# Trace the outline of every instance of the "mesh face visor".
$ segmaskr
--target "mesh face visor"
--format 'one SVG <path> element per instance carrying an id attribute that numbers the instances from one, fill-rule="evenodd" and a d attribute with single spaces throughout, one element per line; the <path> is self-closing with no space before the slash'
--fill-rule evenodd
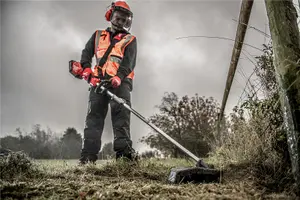
<path id="1" fill-rule="evenodd" d="M 128 10 L 121 7 L 115 7 L 114 12 L 112 14 L 111 23 L 115 26 L 119 28 L 129 29 L 131 27 L 132 21 L 132 13 Z"/>

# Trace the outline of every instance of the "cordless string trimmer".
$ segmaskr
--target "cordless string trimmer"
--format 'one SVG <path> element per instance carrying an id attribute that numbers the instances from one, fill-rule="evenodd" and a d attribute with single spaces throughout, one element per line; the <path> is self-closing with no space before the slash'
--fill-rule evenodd
<path id="1" fill-rule="evenodd" d="M 168 135 L 152 123 L 150 122 L 140 114 L 132 108 L 121 98 L 109 91 L 111 81 L 105 80 L 97 84 L 96 89 L 95 87 L 95 92 L 101 94 L 105 93 L 114 101 L 123 106 L 132 113 L 144 122 L 158 133 L 175 145 L 181 150 L 195 161 L 196 161 L 196 167 L 190 168 L 172 168 L 169 176 L 168 181 L 172 183 L 189 182 L 218 182 L 221 174 L 219 170 L 209 168 L 207 164 L 203 160 L 199 158 Z"/>

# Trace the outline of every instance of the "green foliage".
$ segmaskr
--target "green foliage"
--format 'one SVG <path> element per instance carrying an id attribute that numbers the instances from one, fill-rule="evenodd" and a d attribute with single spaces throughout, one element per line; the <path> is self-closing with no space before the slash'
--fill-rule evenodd
<path id="1" fill-rule="evenodd" d="M 18 151 L 22 151 L 26 153 L 29 157 L 37 159 L 50 159 L 57 158 L 70 159 L 79 158 L 80 154 L 82 140 L 80 135 L 75 128 L 67 128 L 63 136 L 60 138 L 48 128 L 47 131 L 41 128 L 40 124 L 36 124 L 30 133 L 23 133 L 20 129 L 16 129 L 18 136 L 14 136 L 10 135 L 2 138 L 0 138 L 1 147 L 15 152 Z"/>
<path id="2" fill-rule="evenodd" d="M 289 163 L 289 157 L 288 150 L 286 133 L 283 128 L 283 116 L 280 103 L 279 96 L 279 87 L 276 79 L 276 75 L 275 68 L 273 62 L 274 58 L 272 44 L 268 45 L 264 45 L 263 54 L 256 57 L 257 60 L 258 70 L 255 71 L 257 76 L 258 76 L 263 87 L 262 90 L 265 96 L 265 98 L 261 100 L 251 100 L 245 101 L 241 108 L 246 110 L 251 113 L 251 121 L 256 121 L 257 125 L 261 119 L 267 124 L 264 127 L 256 126 L 256 132 L 261 136 L 267 132 L 273 132 L 273 142 L 272 146 L 277 152 L 281 154 L 285 162 Z"/>
<path id="3" fill-rule="evenodd" d="M 22 133 L 20 129 L 16 129 L 16 131 L 18 135 L 18 137 L 14 136 L 7 136 L 0 139 L 1 145 L 4 148 L 9 149 L 13 151 L 23 151 L 27 153 L 30 157 L 39 159 L 42 158 L 48 159 L 53 157 L 52 156 L 53 144 L 51 139 L 53 134 L 51 130 L 49 128 L 47 131 L 43 130 L 39 124 L 35 124 L 37 125 L 34 125 L 31 132 L 29 133 Z"/>
<path id="4" fill-rule="evenodd" d="M 184 96 L 180 99 L 175 93 L 166 93 L 162 99 L 162 103 L 158 106 L 159 110 L 159 113 L 154 115 L 149 118 L 149 121 L 154 124 L 182 145 L 200 157 L 205 157 L 211 149 L 211 144 L 214 140 L 214 131 L 217 119 L 218 110 L 218 106 L 216 102 L 212 97 L 208 98 L 198 96 L 197 94 L 192 97 Z M 156 148 L 166 155 L 170 155 L 176 158 L 186 156 L 177 147 L 160 135 L 154 132 L 150 132 L 148 136 L 142 138 L 141 141 L 147 144 L 152 148 Z"/>
<path id="5" fill-rule="evenodd" d="M 278 85 L 276 79 L 276 75 L 274 66 L 273 61 L 274 58 L 272 45 L 267 45 L 263 44 L 263 54 L 259 56 L 256 56 L 257 62 L 258 70 L 255 71 L 256 75 L 258 76 L 263 87 L 264 92 L 267 97 L 273 96 L 276 93 L 278 93 Z"/>
<path id="6" fill-rule="evenodd" d="M 223 144 L 218 147 L 212 155 L 212 159 L 218 162 L 218 166 L 227 166 L 230 164 L 245 164 L 251 167 L 251 173 L 255 173 L 258 183 L 268 187 L 272 190 L 281 190 L 285 187 L 291 184 L 291 168 L 287 142 L 286 133 L 283 128 L 283 118 L 279 99 L 278 86 L 275 74 L 275 69 L 272 61 L 273 55 L 271 46 L 265 46 L 263 55 L 256 57 L 258 66 L 259 66 L 255 71 L 260 80 L 261 85 L 263 86 L 261 90 L 265 97 L 261 99 L 251 97 L 238 107 L 236 106 L 228 119 L 229 123 L 230 134 L 225 139 Z"/>

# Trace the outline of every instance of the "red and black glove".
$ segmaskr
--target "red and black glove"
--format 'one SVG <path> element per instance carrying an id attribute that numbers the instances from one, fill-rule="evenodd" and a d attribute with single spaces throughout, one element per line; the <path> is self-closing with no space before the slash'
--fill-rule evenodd
<path id="1" fill-rule="evenodd" d="M 91 86 L 97 86 L 97 83 L 100 83 L 100 79 L 98 78 L 92 77 L 89 83 Z"/>
<path id="2" fill-rule="evenodd" d="M 82 75 L 83 69 L 80 63 L 81 62 L 79 62 L 72 60 L 70 61 L 69 62 L 69 72 L 75 77 L 79 79 L 82 79 Z"/>
<path id="3" fill-rule="evenodd" d="M 82 73 L 82 75 L 81 75 L 83 79 L 87 81 L 89 83 L 91 79 L 92 72 L 91 68 L 85 68 Z"/>
<path id="4" fill-rule="evenodd" d="M 82 78 L 87 81 L 90 85 L 95 86 L 100 82 L 100 79 L 95 77 L 93 77 L 93 73 L 91 69 L 92 68 L 87 68 L 83 69 L 81 63 L 73 60 L 72 60 L 70 61 L 69 62 L 69 71 L 71 74 L 77 78 L 82 79 Z"/>
<path id="5" fill-rule="evenodd" d="M 116 88 L 120 86 L 121 84 L 121 80 L 118 76 L 114 76 L 114 77 L 110 79 L 111 83 L 113 88 Z"/>
<path id="6" fill-rule="evenodd" d="M 94 77 L 93 78 L 93 73 L 91 69 L 92 68 L 85 68 L 82 73 L 82 78 L 88 82 L 91 86 L 96 86 L 98 82 L 99 84 L 100 80 L 101 79 Z"/>

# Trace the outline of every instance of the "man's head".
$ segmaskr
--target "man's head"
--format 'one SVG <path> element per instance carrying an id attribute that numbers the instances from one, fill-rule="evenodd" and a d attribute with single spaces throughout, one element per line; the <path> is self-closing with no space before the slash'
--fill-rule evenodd
<path id="1" fill-rule="evenodd" d="M 110 9 L 111 10 L 108 10 L 105 16 L 106 18 L 106 20 L 111 22 L 111 27 L 113 31 L 128 30 L 131 28 L 132 19 L 133 15 L 128 4 L 124 1 L 117 1 L 113 3 Z"/>

